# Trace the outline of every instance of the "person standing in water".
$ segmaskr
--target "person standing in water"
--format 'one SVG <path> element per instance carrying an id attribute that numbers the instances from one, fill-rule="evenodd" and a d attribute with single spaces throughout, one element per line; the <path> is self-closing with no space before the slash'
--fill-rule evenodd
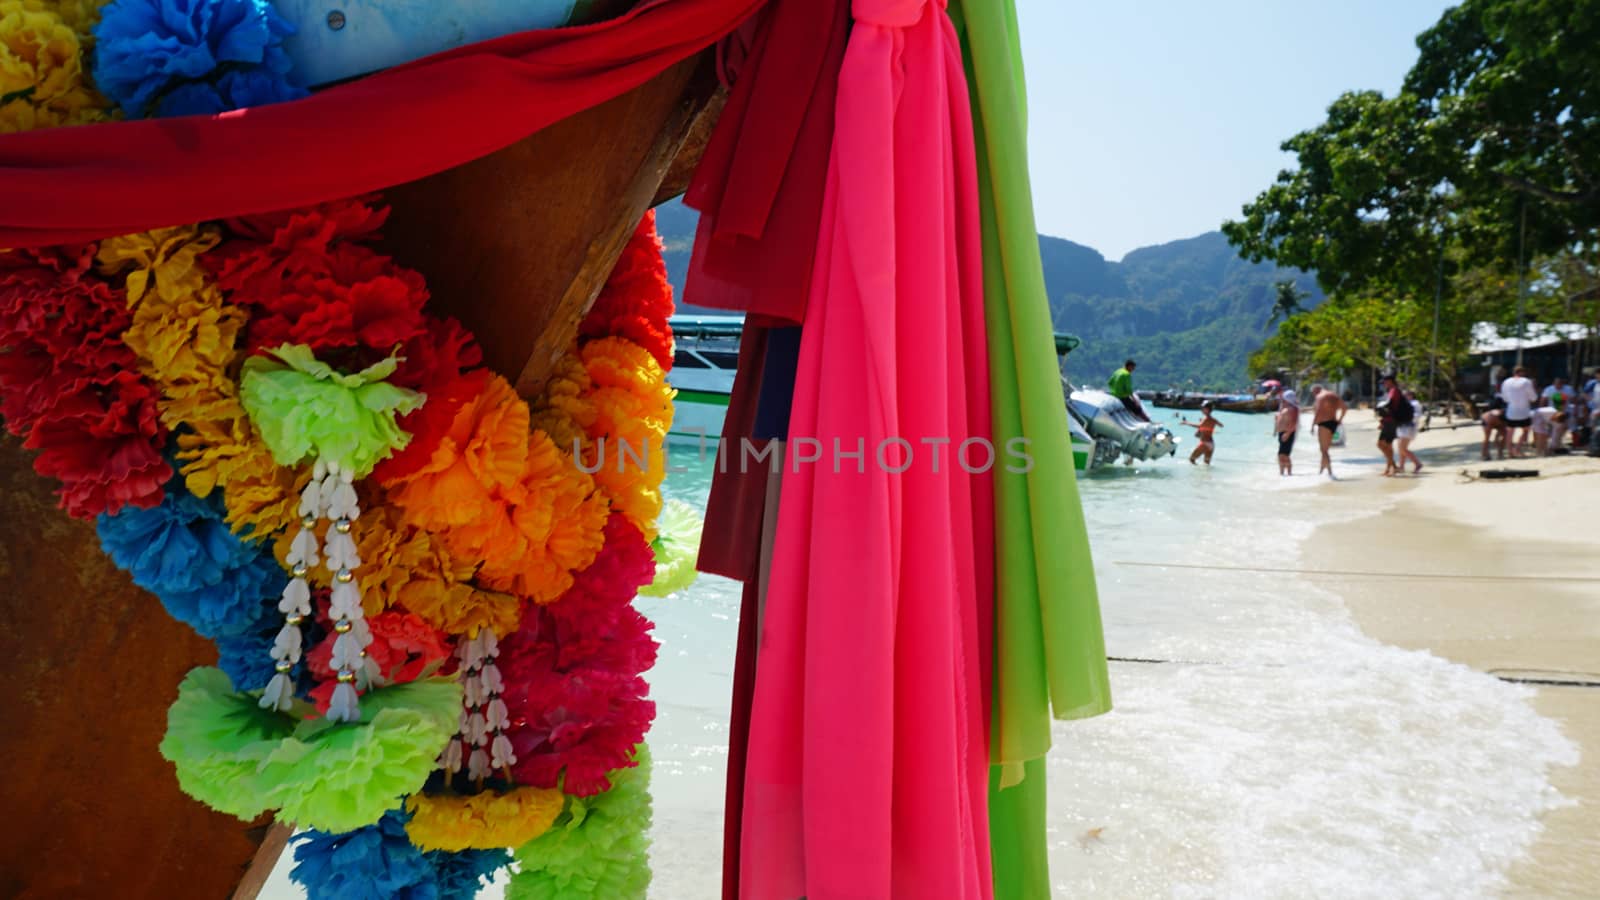
<path id="1" fill-rule="evenodd" d="M 1131 376 L 1136 367 L 1135 360 L 1128 359 L 1108 380 L 1108 392 L 1121 401 L 1125 408 L 1136 417 L 1145 422 L 1151 421 L 1144 409 L 1132 386 Z"/>
<path id="2" fill-rule="evenodd" d="M 1331 479 L 1334 478 L 1331 466 L 1330 448 L 1348 410 L 1347 404 L 1341 399 L 1337 393 L 1319 384 L 1313 387 L 1313 421 L 1317 429 L 1320 457 L 1318 474 L 1326 471 Z"/>
<path id="3" fill-rule="evenodd" d="M 1206 401 L 1201 404 L 1202 419 L 1198 422 L 1190 422 L 1186 419 L 1179 420 L 1184 424 L 1196 429 L 1197 446 L 1189 458 L 1191 465 L 1195 465 L 1197 459 L 1203 455 L 1206 466 L 1211 464 L 1214 448 L 1214 429 L 1223 426 L 1213 415 L 1213 407 L 1211 401 Z"/>
<path id="4" fill-rule="evenodd" d="M 1300 412 L 1295 391 L 1287 389 L 1282 392 L 1279 402 L 1279 407 L 1273 423 L 1278 441 L 1278 463 L 1280 476 L 1292 475 L 1292 451 L 1297 433 Z"/>

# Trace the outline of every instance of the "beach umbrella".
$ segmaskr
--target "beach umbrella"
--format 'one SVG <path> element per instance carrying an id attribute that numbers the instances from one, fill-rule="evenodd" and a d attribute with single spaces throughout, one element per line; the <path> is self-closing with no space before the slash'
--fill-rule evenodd
<path id="1" fill-rule="evenodd" d="M 1281 381 L 1275 380 L 1269 380 L 1262 381 L 1261 387 L 1264 389 L 1271 390 L 1277 389 L 1282 387 Z"/>

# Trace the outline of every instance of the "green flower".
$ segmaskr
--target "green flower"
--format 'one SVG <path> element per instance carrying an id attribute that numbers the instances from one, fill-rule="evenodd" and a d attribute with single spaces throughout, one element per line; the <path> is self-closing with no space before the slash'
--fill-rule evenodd
<path id="1" fill-rule="evenodd" d="M 568 797 L 567 808 L 547 832 L 514 852 L 521 870 L 512 876 L 506 890 L 506 900 L 573 900 L 590 897 L 599 900 L 633 900 L 645 897 L 651 878 L 648 855 L 652 809 L 648 788 L 650 761 L 647 747 L 641 743 L 636 751 L 637 766 L 611 773 L 612 789 L 590 798 Z"/>
<path id="2" fill-rule="evenodd" d="M 366 476 L 378 462 L 405 447 L 411 437 L 398 426 L 396 418 L 423 405 L 424 395 L 385 382 L 399 364 L 393 356 L 349 376 L 317 360 L 309 346 L 284 344 L 271 352 L 272 356 L 253 356 L 245 361 L 241 382 L 241 399 L 249 417 L 278 464 L 289 468 L 314 457 L 348 469 L 358 478 Z"/>
<path id="3" fill-rule="evenodd" d="M 254 694 L 235 693 L 222 670 L 205 667 L 192 670 L 180 685 L 179 697 L 169 711 L 167 733 L 159 749 L 175 765 L 180 785 L 188 794 L 220 811 L 249 821 L 269 809 L 279 810 L 279 817 L 305 828 L 344 833 L 377 822 L 386 811 L 400 807 L 404 796 L 420 789 L 435 766 L 435 759 L 457 729 L 461 700 L 460 684 L 444 679 L 419 680 L 367 693 L 361 700 L 362 721 L 340 724 L 324 719 L 301 719 L 311 708 L 301 704 L 291 714 L 261 709 Z"/>
<path id="4" fill-rule="evenodd" d="M 690 504 L 674 499 L 666 502 L 658 519 L 658 536 L 651 544 L 656 566 L 654 580 L 638 592 L 643 596 L 663 597 L 687 588 L 699 577 L 695 567 L 704 523 L 699 514 Z"/>

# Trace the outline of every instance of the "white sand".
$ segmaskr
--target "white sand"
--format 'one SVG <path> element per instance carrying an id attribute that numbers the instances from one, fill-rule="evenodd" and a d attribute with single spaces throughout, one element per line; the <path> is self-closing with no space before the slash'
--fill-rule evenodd
<path id="1" fill-rule="evenodd" d="M 1479 427 L 1424 432 L 1414 447 L 1426 466 L 1421 477 L 1381 479 L 1371 415 L 1349 418 L 1349 447 L 1336 453 L 1336 467 L 1344 481 L 1317 487 L 1318 500 L 1372 510 L 1371 516 L 1317 529 L 1304 553 L 1307 568 L 1394 572 L 1422 577 L 1330 579 L 1326 587 L 1340 595 L 1364 631 L 1383 642 L 1429 652 L 1501 677 L 1593 683 L 1597 687 L 1539 686 L 1535 706 L 1543 714 L 1558 720 L 1567 736 L 1581 747 L 1581 762 L 1554 771 L 1554 786 L 1573 802 L 1544 815 L 1545 830 L 1530 857 L 1512 868 L 1510 897 L 1600 897 L 1600 459 L 1577 456 L 1479 462 Z M 1495 481 L 1473 478 L 1485 468 L 1538 469 L 1539 478 Z"/>

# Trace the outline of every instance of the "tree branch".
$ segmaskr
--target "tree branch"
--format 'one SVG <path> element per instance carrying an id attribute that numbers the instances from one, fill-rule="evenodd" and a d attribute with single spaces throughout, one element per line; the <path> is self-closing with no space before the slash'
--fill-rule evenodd
<path id="1" fill-rule="evenodd" d="M 1526 193 L 1530 193 L 1551 201 L 1563 204 L 1586 204 L 1600 201 L 1600 188 L 1583 191 L 1560 190 L 1551 188 L 1521 177 L 1497 172 L 1496 176 L 1502 183 Z"/>

